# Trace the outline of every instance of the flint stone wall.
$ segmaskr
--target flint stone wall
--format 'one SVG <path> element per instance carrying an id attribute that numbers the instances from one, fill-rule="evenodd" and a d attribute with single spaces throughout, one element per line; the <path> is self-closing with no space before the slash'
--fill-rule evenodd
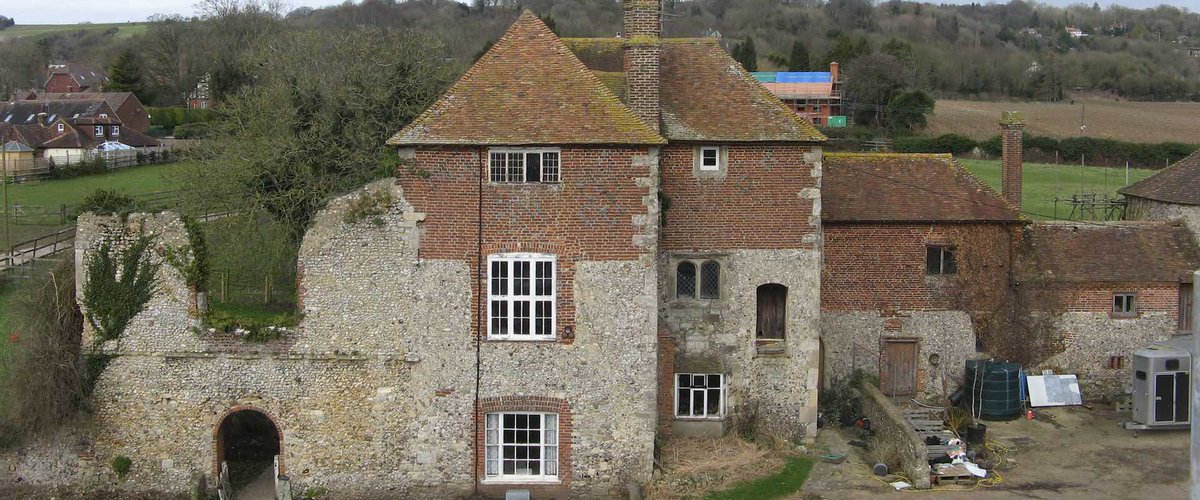
<path id="1" fill-rule="evenodd" d="M 96 388 L 95 452 L 97 463 L 108 463 L 118 454 L 131 457 L 134 465 L 123 487 L 138 490 L 184 491 L 193 470 L 213 475 L 216 470 L 215 430 L 231 408 L 253 408 L 266 414 L 280 427 L 283 469 L 299 492 L 308 486 L 324 486 L 340 498 L 468 495 L 473 489 L 475 349 L 471 340 L 470 273 L 464 261 L 419 259 L 420 219 L 390 178 L 335 200 L 316 218 L 300 249 L 302 320 L 296 332 L 280 340 L 229 348 L 201 329 L 194 329 L 181 277 L 163 265 L 163 285 L 149 307 L 132 322 Z M 573 344 L 486 342 L 482 345 L 480 397 L 526 395 L 567 400 L 573 415 L 572 470 L 563 470 L 563 496 L 609 495 L 650 477 L 655 429 L 655 271 L 636 261 L 578 262 L 575 287 L 577 327 Z M 355 198 L 389 189 L 393 202 L 384 212 L 351 222 L 346 219 Z M 181 225 L 171 214 L 130 218 L 146 221 L 157 242 L 187 241 Z M 81 262 L 114 225 L 84 219 L 77 257 Z"/>
<path id="2" fill-rule="evenodd" d="M 1106 313 L 1069 312 L 1059 316 L 1057 327 L 1063 335 L 1064 351 L 1051 357 L 1029 372 L 1033 374 L 1041 373 L 1041 369 L 1051 369 L 1057 374 L 1077 374 L 1084 400 L 1109 400 L 1127 393 L 1132 389 L 1132 353 L 1138 349 L 1159 341 L 1169 339 L 1177 331 L 1177 318 L 1172 314 L 1160 312 L 1145 312 L 1135 319 L 1114 318 Z M 1109 368 L 1110 356 L 1125 356 L 1122 368 Z"/>
<path id="3" fill-rule="evenodd" d="M 796 440 L 815 437 L 820 302 L 819 249 L 797 249 L 793 250 L 736 250 L 706 253 L 670 252 L 660 259 L 660 319 L 677 346 L 674 365 L 676 373 L 726 373 L 729 377 L 727 391 L 727 421 L 754 417 L 758 430 Z M 758 285 L 780 283 L 788 288 L 786 308 L 786 350 L 784 354 L 758 355 L 756 341 Z M 720 299 L 675 299 L 675 268 L 680 259 L 712 259 L 722 264 Z"/>
<path id="4" fill-rule="evenodd" d="M 1166 203 L 1139 197 L 1128 197 L 1129 203 L 1127 210 L 1127 219 L 1132 220 L 1180 220 L 1192 233 L 1194 238 L 1200 243 L 1200 206 Z"/>
<path id="5" fill-rule="evenodd" d="M 821 337 L 824 349 L 825 382 L 826 386 L 836 380 L 847 380 L 857 368 L 873 375 L 879 375 L 882 344 L 887 339 L 917 339 L 917 395 L 936 400 L 942 399 L 943 381 L 950 392 L 962 384 L 965 361 L 975 357 L 976 337 L 970 315 L 964 311 L 902 311 L 884 316 L 877 312 L 823 312 L 821 319 Z M 937 353 L 938 365 L 934 367 L 929 357 Z"/>

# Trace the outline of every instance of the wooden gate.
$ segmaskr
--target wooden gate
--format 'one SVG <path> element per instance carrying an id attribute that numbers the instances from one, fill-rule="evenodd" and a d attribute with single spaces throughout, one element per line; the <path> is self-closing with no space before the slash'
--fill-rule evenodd
<path id="1" fill-rule="evenodd" d="M 903 395 L 910 395 L 916 392 L 917 364 L 917 342 L 913 340 L 883 340 L 882 345 L 880 372 L 881 391 L 887 396 Z"/>

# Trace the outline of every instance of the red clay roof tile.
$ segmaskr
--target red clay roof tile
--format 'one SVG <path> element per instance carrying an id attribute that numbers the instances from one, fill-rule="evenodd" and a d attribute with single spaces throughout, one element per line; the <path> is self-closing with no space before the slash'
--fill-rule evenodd
<path id="1" fill-rule="evenodd" d="M 1144 198 L 1169 203 L 1193 205 L 1200 205 L 1200 149 L 1196 152 L 1154 175 L 1117 191 L 1127 196 Z"/>

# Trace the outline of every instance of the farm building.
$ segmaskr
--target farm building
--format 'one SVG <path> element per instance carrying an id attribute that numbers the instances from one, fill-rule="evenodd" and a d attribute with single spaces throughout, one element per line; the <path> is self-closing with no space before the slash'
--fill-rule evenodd
<path id="1" fill-rule="evenodd" d="M 1180 220 L 1200 240 L 1200 150 L 1156 174 L 1119 190 L 1127 199 L 1126 218 L 1130 220 Z"/>

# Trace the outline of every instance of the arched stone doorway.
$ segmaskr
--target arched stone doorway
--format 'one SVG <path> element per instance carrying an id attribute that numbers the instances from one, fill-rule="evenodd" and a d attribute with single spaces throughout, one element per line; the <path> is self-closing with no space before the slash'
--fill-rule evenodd
<path id="1" fill-rule="evenodd" d="M 283 434 L 273 418 L 261 409 L 249 406 L 240 406 L 230 409 L 218 422 L 214 430 L 214 477 L 219 477 L 221 463 L 227 463 L 230 481 L 235 491 L 247 487 L 253 487 L 256 481 L 261 482 L 269 480 L 272 490 L 274 481 L 274 459 L 279 456 L 279 473 L 284 474 L 283 453 Z"/>

